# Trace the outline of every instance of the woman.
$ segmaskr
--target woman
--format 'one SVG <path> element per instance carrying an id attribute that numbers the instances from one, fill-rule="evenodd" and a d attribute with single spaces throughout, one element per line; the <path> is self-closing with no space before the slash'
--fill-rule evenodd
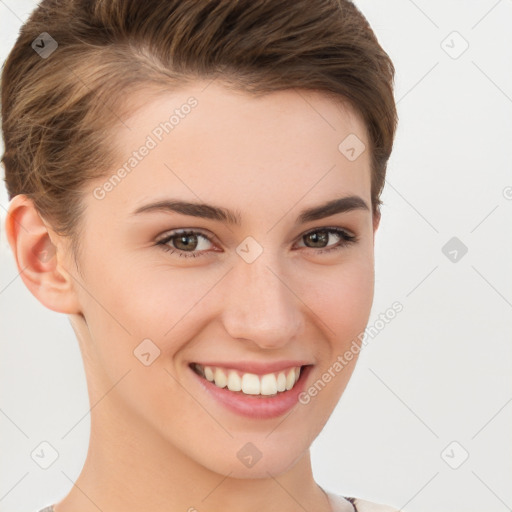
<path id="1" fill-rule="evenodd" d="M 42 304 L 69 317 L 82 351 L 91 406 L 91 436 L 85 467 L 68 495 L 45 512 L 222 510 L 267 511 L 388 511 L 392 508 L 327 492 L 313 479 L 309 450 L 340 398 L 353 371 L 372 305 L 374 284 L 374 238 L 380 219 L 380 198 L 397 122 L 393 91 L 394 68 L 360 11 L 348 0 L 85 1 L 43 0 L 23 27 L 2 74 L 3 158 L 10 201 L 6 227 L 9 242 L 25 285 Z"/>

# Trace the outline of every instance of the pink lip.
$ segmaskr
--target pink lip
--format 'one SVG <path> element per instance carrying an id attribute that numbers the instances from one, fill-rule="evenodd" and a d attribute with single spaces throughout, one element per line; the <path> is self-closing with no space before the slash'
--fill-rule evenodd
<path id="1" fill-rule="evenodd" d="M 287 370 L 293 367 L 299 367 L 312 364 L 306 361 L 285 360 L 283 361 L 278 361 L 270 363 L 260 363 L 253 361 L 223 362 L 218 361 L 214 362 L 205 362 L 195 361 L 203 367 L 207 366 L 238 370 L 244 373 L 251 373 L 259 375 L 264 375 L 270 373 L 278 372 L 282 370 Z"/>
<path id="2" fill-rule="evenodd" d="M 198 375 L 194 370 L 190 368 L 194 380 L 200 384 L 203 390 L 205 390 L 209 397 L 212 397 L 222 405 L 231 411 L 243 416 L 255 419 L 267 419 L 277 417 L 284 414 L 297 404 L 300 393 L 304 390 L 307 378 L 313 366 L 309 365 L 302 368 L 299 379 L 291 390 L 280 392 L 273 396 L 251 395 L 247 395 L 241 392 L 233 392 L 226 388 L 220 388 L 203 377 Z M 293 367 L 297 362 L 293 362 L 288 365 Z M 265 371 L 268 371 L 268 365 L 265 365 Z M 281 368 L 284 363 L 280 362 Z"/>

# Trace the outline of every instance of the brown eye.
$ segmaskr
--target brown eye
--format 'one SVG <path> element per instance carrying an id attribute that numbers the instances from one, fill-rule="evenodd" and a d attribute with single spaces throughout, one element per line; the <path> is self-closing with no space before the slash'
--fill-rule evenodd
<path id="1" fill-rule="evenodd" d="M 202 233 L 197 231 L 180 231 L 178 232 L 174 232 L 157 242 L 163 249 L 172 253 L 178 253 L 180 257 L 194 257 L 201 256 L 208 251 L 208 244 L 212 243 L 209 237 Z M 207 241 L 202 243 L 202 239 Z"/>
<path id="2" fill-rule="evenodd" d="M 307 233 L 302 236 L 302 238 L 307 245 L 305 246 L 311 249 L 323 249 L 318 251 L 319 253 L 328 252 L 341 249 L 357 241 L 357 237 L 348 233 L 345 231 L 338 228 L 321 228 Z M 333 245 L 328 243 L 332 239 L 341 241 L 337 244 Z"/>

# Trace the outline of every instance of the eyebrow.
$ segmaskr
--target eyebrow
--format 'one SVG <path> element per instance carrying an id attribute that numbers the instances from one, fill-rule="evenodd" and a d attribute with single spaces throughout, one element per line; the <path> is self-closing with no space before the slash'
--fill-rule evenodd
<path id="1" fill-rule="evenodd" d="M 142 213 L 155 212 L 173 212 L 185 215 L 225 222 L 232 225 L 241 225 L 241 215 L 239 211 L 232 211 L 228 209 L 203 203 L 196 203 L 172 199 L 168 199 L 144 205 L 133 211 L 131 215 L 137 215 Z M 321 219 L 337 214 L 357 210 L 370 210 L 366 202 L 359 196 L 354 195 L 345 197 L 333 199 L 323 204 L 305 209 L 301 212 L 296 220 L 296 225 Z"/>

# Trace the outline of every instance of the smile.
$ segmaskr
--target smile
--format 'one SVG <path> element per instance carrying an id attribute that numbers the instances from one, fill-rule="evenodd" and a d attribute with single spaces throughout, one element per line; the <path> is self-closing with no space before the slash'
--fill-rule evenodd
<path id="1" fill-rule="evenodd" d="M 272 396 L 282 392 L 291 390 L 299 379 L 302 367 L 298 366 L 277 372 L 260 375 L 252 373 L 245 373 L 237 370 L 212 366 L 203 366 L 198 363 L 194 363 L 190 366 L 197 374 L 214 384 L 219 388 L 226 388 L 233 392 L 238 392 L 248 395 L 255 395 Z"/>
<path id="2" fill-rule="evenodd" d="M 231 364 L 224 364 L 220 361 L 200 364 L 196 362 L 189 363 L 192 389 L 196 390 L 207 400 L 213 399 L 212 405 L 216 403 L 235 414 L 257 420 L 276 418 L 290 412 L 298 403 L 298 397 L 305 387 L 314 366 L 306 361 L 296 361 L 280 361 L 263 363 L 254 361 L 238 361 Z"/>

